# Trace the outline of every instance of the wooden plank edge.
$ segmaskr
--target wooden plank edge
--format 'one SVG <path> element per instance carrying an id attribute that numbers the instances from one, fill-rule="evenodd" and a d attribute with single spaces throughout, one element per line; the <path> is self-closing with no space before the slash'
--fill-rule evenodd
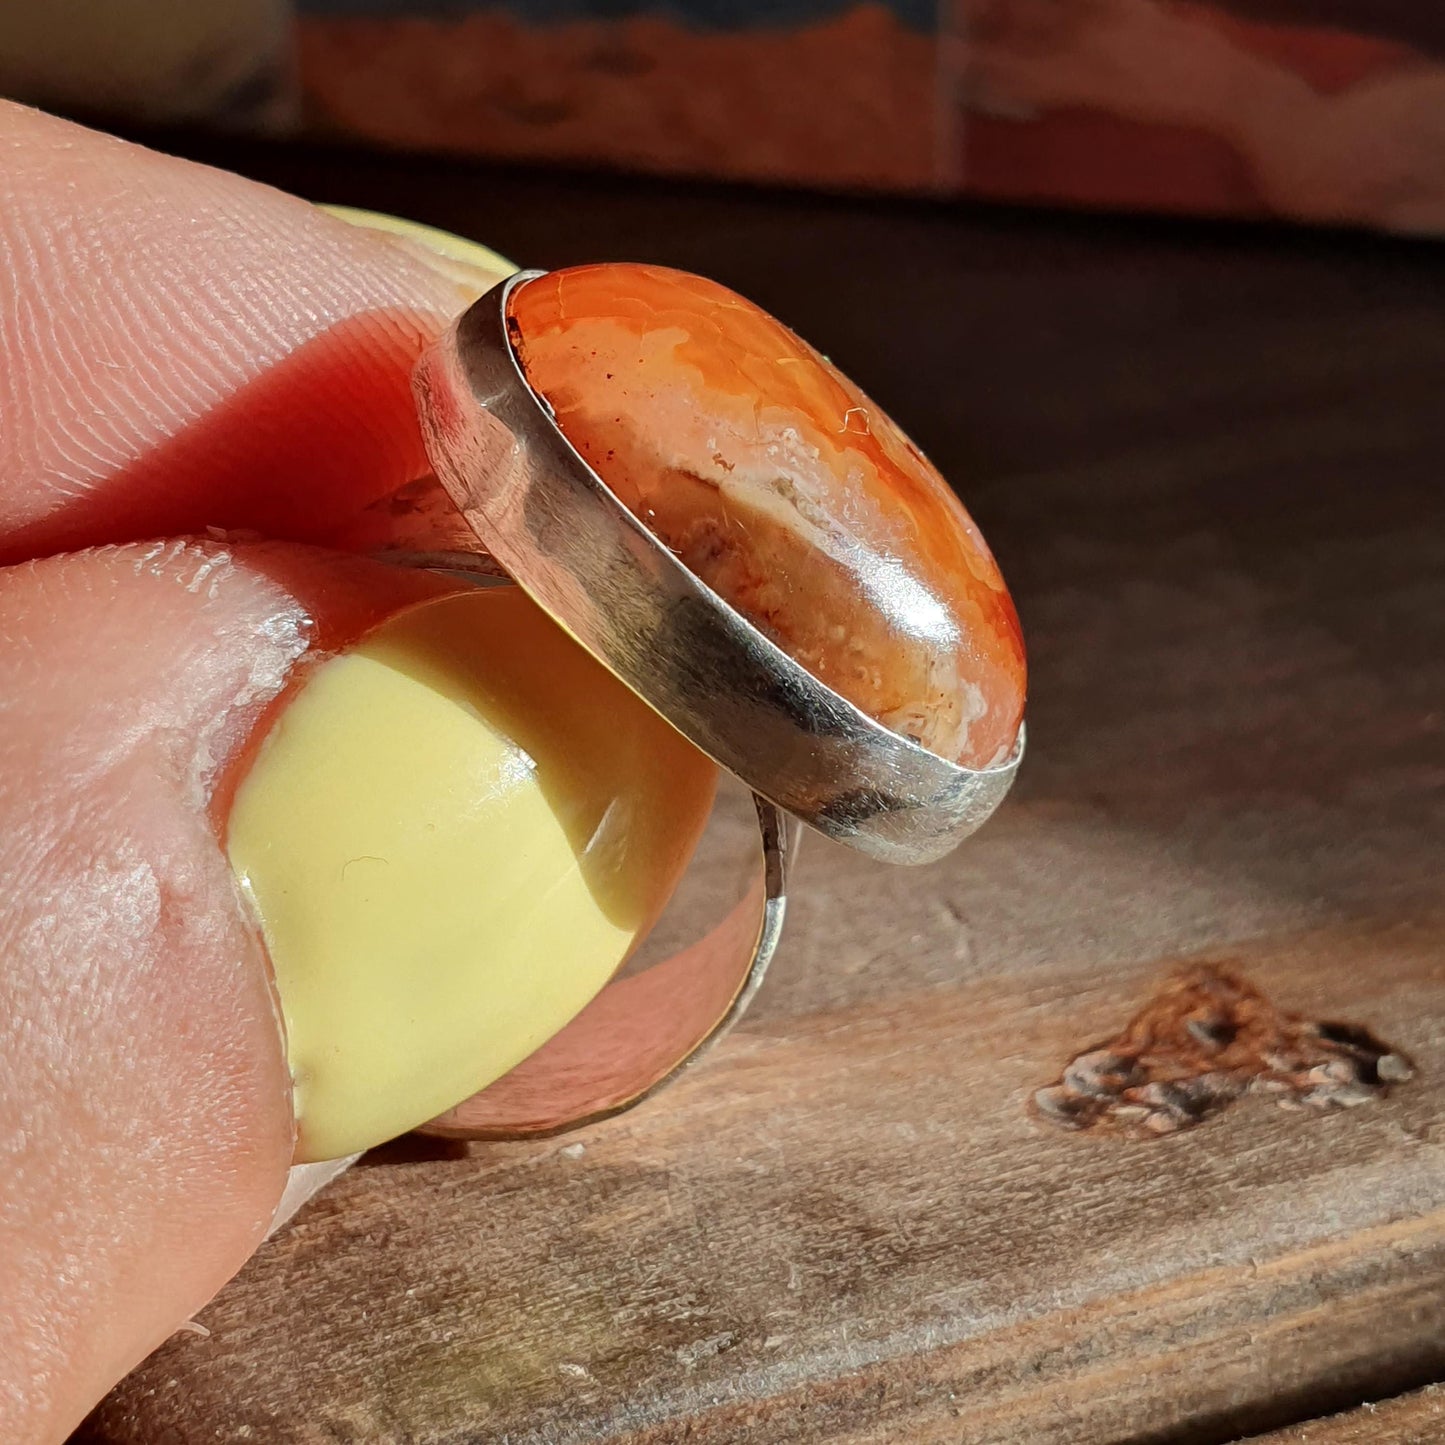
<path id="1" fill-rule="evenodd" d="M 607 1438 L 614 1445 L 667 1445 L 683 1441 L 722 1445 L 797 1445 L 826 1439 L 832 1445 L 993 1445 L 1219 1445 L 1375 1397 L 1393 1395 L 1445 1377 L 1445 1211 L 1371 1229 L 1260 1263 L 1212 1269 L 970 1339 L 936 1345 L 926 1338 L 897 1339 L 877 1360 L 821 1381 L 827 1371 L 799 1361 L 797 1388 L 747 1398 L 747 1380 L 714 1407 L 683 1419 L 665 1416 Z"/>
<path id="2" fill-rule="evenodd" d="M 1310 1421 L 1261 1436 L 1253 1436 L 1236 1445 L 1436 1445 L 1445 1439 L 1445 1384 L 1433 1384 L 1420 1390 L 1391 1399 L 1368 1403 L 1344 1413 Z"/>

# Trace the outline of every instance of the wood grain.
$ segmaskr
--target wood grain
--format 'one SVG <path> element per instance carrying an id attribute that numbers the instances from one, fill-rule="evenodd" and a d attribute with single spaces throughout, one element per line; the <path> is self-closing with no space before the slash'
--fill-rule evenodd
<path id="1" fill-rule="evenodd" d="M 1045 223 L 952 212 L 518 180 L 505 215 L 465 171 L 230 151 L 285 183 L 466 228 L 529 261 L 631 253 L 709 270 L 777 308 L 869 383 L 964 488 L 1016 591 L 1033 662 L 1030 751 L 1014 801 L 950 862 L 917 873 L 885 869 L 808 839 L 785 950 L 752 1015 L 712 1057 L 648 1107 L 570 1139 L 444 1152 L 412 1143 L 379 1152 L 305 1210 L 202 1316 L 212 1335 L 175 1338 L 99 1409 L 77 1439 L 112 1444 L 212 1441 L 660 1445 L 664 1442 L 1057 1442 L 1066 1445 L 1210 1445 L 1409 1390 L 1445 1374 L 1445 519 L 1441 483 L 1445 273 L 1436 254 L 1382 243 Z M 1184 960 L 1227 963 L 1292 1012 L 1362 1022 L 1415 1061 L 1418 1076 L 1381 1102 L 1317 1117 L 1249 1099 L 1194 1130 L 1146 1144 L 1062 1133 L 1031 1120 L 1026 1101 L 1083 1047 L 1118 1031 L 1171 967 Z M 879 292 L 884 256 L 908 257 L 908 286 Z"/>
<path id="2" fill-rule="evenodd" d="M 1365 1405 L 1357 1410 L 1288 1428 L 1244 1442 L 1240 1445 L 1435 1445 L 1445 1437 L 1445 1389 L 1433 1386 L 1395 1399 Z"/>

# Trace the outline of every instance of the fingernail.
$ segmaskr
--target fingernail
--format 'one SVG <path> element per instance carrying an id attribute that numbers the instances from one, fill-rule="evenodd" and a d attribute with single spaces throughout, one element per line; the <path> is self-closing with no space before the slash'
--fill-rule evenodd
<path id="1" fill-rule="evenodd" d="M 379 231 L 395 237 L 413 255 L 458 284 L 467 305 L 501 280 L 517 271 L 518 267 L 485 246 L 442 230 L 383 214 L 343 206 L 327 205 L 320 208 L 336 217 L 358 227 Z"/>
<path id="2" fill-rule="evenodd" d="M 392 618 L 349 650 L 318 665 L 275 722 L 235 794 L 227 826 L 228 855 L 269 949 L 287 1036 L 301 1163 L 349 1155 L 412 1129 L 497 1079 L 557 1032 L 596 995 L 659 913 L 687 863 L 711 807 L 716 768 L 578 647 L 517 589 L 500 586 L 430 601 Z"/>

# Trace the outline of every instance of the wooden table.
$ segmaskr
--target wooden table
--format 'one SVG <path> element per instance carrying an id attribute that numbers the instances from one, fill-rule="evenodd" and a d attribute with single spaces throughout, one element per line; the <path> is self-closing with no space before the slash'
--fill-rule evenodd
<path id="1" fill-rule="evenodd" d="M 1076 220 L 469 170 L 449 165 L 236 147 L 210 157 L 314 196 L 395 211 L 472 234 L 533 264 L 632 256 L 710 271 L 770 306 L 861 379 L 958 481 L 1014 586 L 1032 654 L 1031 749 L 1013 800 L 947 864 L 893 871 L 809 839 L 784 952 L 751 1015 L 705 1065 L 638 1112 L 565 1140 L 460 1150 L 407 1142 L 379 1152 L 306 1209 L 202 1315 L 210 1336 L 179 1335 L 115 1393 L 77 1437 L 90 1443 L 415 1441 L 415 1445 L 701 1442 L 1057 1442 L 1063 1445 L 1207 1445 L 1252 1436 L 1299 1445 L 1445 1440 L 1445 1299 L 1445 257 L 1402 242 Z M 1355 1110 L 1292 1112 L 1250 1097 L 1197 1128 L 1144 1143 L 1063 1131 L 1035 1119 L 1029 1101 L 1081 1049 L 1116 1032 L 1175 966 L 1200 961 L 1233 965 L 1285 1009 L 1365 1024 L 1415 1061 L 1415 1078 Z"/>

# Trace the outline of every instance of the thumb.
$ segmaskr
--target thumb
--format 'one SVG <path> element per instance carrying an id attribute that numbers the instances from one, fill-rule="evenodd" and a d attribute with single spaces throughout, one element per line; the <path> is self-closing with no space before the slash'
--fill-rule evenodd
<path id="1" fill-rule="evenodd" d="M 74 1423 L 105 1388 L 204 1303 L 250 1254 L 276 1211 L 291 1160 L 351 1154 L 422 1123 L 501 1076 L 566 1025 L 607 982 L 672 893 L 710 810 L 714 767 L 512 587 L 462 590 L 444 578 L 284 544 L 243 548 L 170 541 L 57 557 L 0 572 L 0 924 L 0 1058 L 0 1437 L 49 1440 Z"/>
<path id="2" fill-rule="evenodd" d="M 7 1440 L 58 1439 L 110 1384 L 213 1295 L 260 1241 L 284 1187 L 294 1138 L 287 1066 L 262 947 L 244 913 L 207 808 L 228 763 L 241 754 L 307 654 L 355 635 L 396 607 L 438 590 L 436 581 L 291 548 L 257 549 L 244 556 L 214 546 L 168 543 L 57 558 L 0 571 L 0 878 L 7 886 L 0 904 L 0 1029 L 0 1259 L 0 1432 Z"/>

